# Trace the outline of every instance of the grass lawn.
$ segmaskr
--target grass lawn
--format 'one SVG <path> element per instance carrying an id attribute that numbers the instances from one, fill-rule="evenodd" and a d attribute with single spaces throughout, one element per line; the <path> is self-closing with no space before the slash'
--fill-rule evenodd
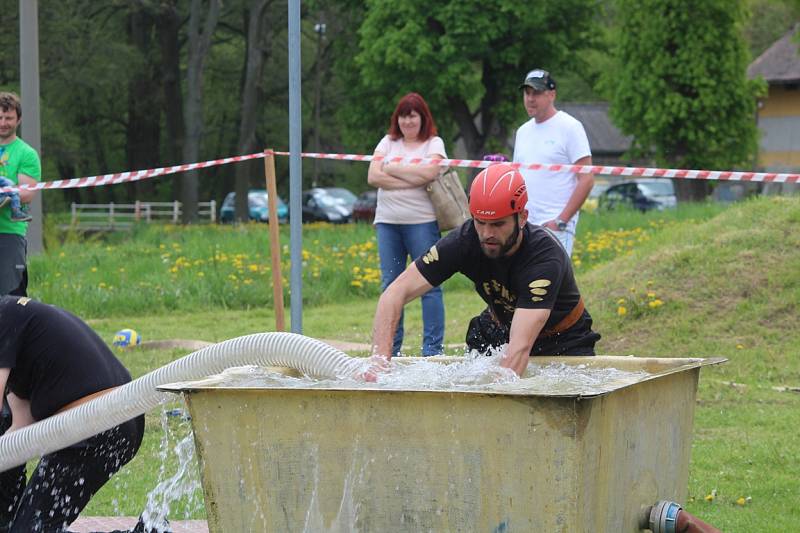
<path id="1" fill-rule="evenodd" d="M 575 256 L 579 284 L 602 339 L 597 353 L 663 356 L 726 356 L 728 363 L 702 369 L 695 421 L 687 509 L 725 531 L 792 531 L 800 519 L 800 445 L 795 437 L 800 423 L 800 394 L 790 388 L 800 386 L 800 334 L 796 325 L 800 292 L 800 198 L 766 198 L 722 209 L 703 207 L 679 214 L 585 216 L 581 222 Z M 70 241 L 56 246 L 32 264 L 32 295 L 77 311 L 107 340 L 121 327 L 136 328 L 146 339 L 191 339 L 217 341 L 274 328 L 267 272 L 257 270 L 265 257 L 255 252 L 236 261 L 236 253 L 246 254 L 247 247 L 267 246 L 247 229 L 234 234 L 243 251 L 219 250 L 220 244 L 191 230 L 184 234 L 171 230 L 158 237 L 147 231 L 130 243 L 101 242 L 79 252 Z M 308 248 L 305 267 L 303 334 L 318 338 L 368 343 L 379 283 L 364 269 L 377 266 L 368 226 L 332 230 L 311 227 L 303 241 Z M 87 514 L 138 514 L 159 473 L 162 419 L 156 412 L 148 415 L 146 444 L 135 460 L 90 503 Z M 483 308 L 479 299 L 462 280 L 446 284 L 447 343 L 462 343 L 467 320 Z M 188 352 L 134 349 L 118 353 L 136 377 Z M 413 302 L 406 311 L 408 350 L 413 352 L 421 333 L 419 304 Z M 202 516 L 203 511 L 190 501 L 171 516 Z M 147 286 L 121 283 L 133 270 Z M 210 263 L 216 264 L 215 281 L 206 286 Z M 168 301 L 155 301 L 159 290 L 170 293 Z M 204 291 L 226 290 L 226 300 Z M 128 295 L 134 304 L 128 313 L 123 302 Z M 61 278 L 77 280 L 65 288 Z M 175 296 L 175 285 L 185 291 Z"/>

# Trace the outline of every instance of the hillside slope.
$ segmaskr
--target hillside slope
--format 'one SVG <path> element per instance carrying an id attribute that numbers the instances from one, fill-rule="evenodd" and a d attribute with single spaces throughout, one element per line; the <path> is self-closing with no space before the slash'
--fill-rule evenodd
<path id="1" fill-rule="evenodd" d="M 673 356 L 708 355 L 731 355 L 741 351 L 754 352 L 780 366 L 800 344 L 800 328 L 796 327 L 800 294 L 800 198 L 760 198 L 734 206 L 712 219 L 698 224 L 692 222 L 676 224 L 666 228 L 629 255 L 600 266 L 581 276 L 580 285 L 603 339 L 598 348 L 601 353 Z M 651 306 L 653 300 L 660 300 L 664 304 Z M 625 315 L 619 315 L 619 307 L 625 307 Z"/>
<path id="2" fill-rule="evenodd" d="M 580 277 L 579 282 L 602 339 L 597 353 L 669 356 L 726 356 L 730 361 L 701 371 L 690 474 L 688 510 L 725 531 L 757 531 L 780 532 L 794 530 L 800 517 L 800 495 L 798 491 L 800 445 L 796 437 L 800 419 L 800 329 L 797 325 L 800 302 L 800 198 L 761 198 L 734 206 L 705 223 L 678 223 L 664 229 L 630 255 L 600 266 Z"/>

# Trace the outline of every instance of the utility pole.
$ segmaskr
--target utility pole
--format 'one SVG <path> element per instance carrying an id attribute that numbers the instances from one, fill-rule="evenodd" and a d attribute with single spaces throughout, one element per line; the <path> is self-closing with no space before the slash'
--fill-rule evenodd
<path id="1" fill-rule="evenodd" d="M 314 102 L 314 112 L 315 116 L 314 131 L 314 152 L 320 152 L 320 118 L 321 96 L 322 70 L 321 60 L 322 58 L 322 43 L 326 30 L 326 24 L 321 22 L 314 25 L 314 29 L 318 36 L 316 56 L 316 72 Z M 313 162 L 313 170 L 312 187 L 317 187 L 319 175 L 319 159 L 315 158 Z"/>
<path id="2" fill-rule="evenodd" d="M 19 0 L 20 24 L 20 62 L 22 121 L 20 136 L 42 156 L 41 147 L 39 69 L 38 8 L 38 0 Z M 43 252 L 43 241 L 42 220 L 43 216 L 42 199 L 42 192 L 36 195 L 29 208 L 33 219 L 29 224 L 26 238 L 28 246 L 28 253 L 34 255 Z"/>
<path id="3" fill-rule="evenodd" d="M 302 205 L 301 201 L 302 187 L 302 165 L 301 154 L 302 150 L 301 77 L 300 0 L 288 0 L 288 17 L 289 101 L 289 144 L 290 206 L 290 258 L 291 262 L 290 281 L 291 331 L 302 335 Z"/>

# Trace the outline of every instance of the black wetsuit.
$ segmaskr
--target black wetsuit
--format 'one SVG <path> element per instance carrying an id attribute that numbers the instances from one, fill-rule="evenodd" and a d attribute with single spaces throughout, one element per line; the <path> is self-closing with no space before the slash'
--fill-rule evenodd
<path id="1" fill-rule="evenodd" d="M 499 346 L 508 342 L 510 326 L 515 309 L 548 309 L 552 311 L 542 331 L 554 328 L 575 309 L 581 299 L 574 276 L 570 259 L 556 238 L 547 229 L 527 223 L 522 229 L 523 239 L 514 255 L 493 259 L 488 257 L 482 252 L 479 239 L 471 219 L 444 237 L 427 253 L 416 260 L 415 264 L 425 279 L 436 287 L 458 271 L 472 280 L 478 293 L 487 304 L 487 310 L 470 322 L 466 340 L 469 348 L 485 351 L 489 347 Z M 591 330 L 592 318 L 584 308 L 573 325 L 558 333 L 539 335 L 532 348 L 531 355 L 594 355 L 594 345 L 601 335 Z"/>
<path id="2" fill-rule="evenodd" d="M 87 324 L 67 311 L 23 297 L 0 296 L 0 368 L 11 368 L 6 389 L 30 403 L 32 416 L 38 421 L 51 416 L 70 403 L 93 393 L 128 383 L 131 379 L 130 374 L 107 346 Z M 110 477 L 133 458 L 141 443 L 144 430 L 144 417 L 140 416 L 74 445 L 42 457 L 30 480 L 26 482 L 24 465 L 0 474 L 0 532 L 63 532 Z M 8 427 L 0 427 L 1 435 Z"/>

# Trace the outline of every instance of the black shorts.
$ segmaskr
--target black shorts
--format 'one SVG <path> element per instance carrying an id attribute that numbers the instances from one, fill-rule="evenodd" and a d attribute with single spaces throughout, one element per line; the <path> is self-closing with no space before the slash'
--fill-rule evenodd
<path id="1" fill-rule="evenodd" d="M 531 355 L 548 355 L 595 356 L 594 345 L 600 339 L 600 335 L 591 330 L 592 320 L 585 310 L 574 326 L 561 333 L 544 338 L 537 339 L 531 350 Z M 509 342 L 509 328 L 495 320 L 487 307 L 481 314 L 471 319 L 466 336 L 466 343 L 468 349 L 488 354 L 490 348 L 496 348 Z"/>
<path id="2" fill-rule="evenodd" d="M 26 292 L 27 286 L 27 275 L 26 260 L 27 242 L 25 238 L 19 235 L 0 233 L 0 296 L 10 294 L 21 296 L 27 296 Z"/>

